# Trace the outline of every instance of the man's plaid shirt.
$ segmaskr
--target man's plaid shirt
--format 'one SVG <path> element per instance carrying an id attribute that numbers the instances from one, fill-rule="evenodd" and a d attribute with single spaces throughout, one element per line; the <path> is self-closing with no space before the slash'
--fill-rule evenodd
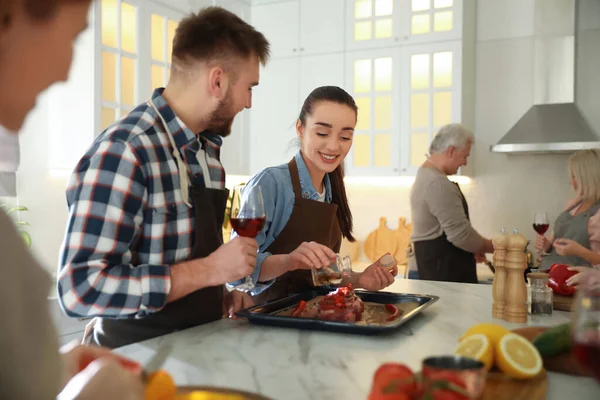
<path id="1" fill-rule="evenodd" d="M 190 256 L 194 238 L 195 212 L 185 204 L 182 198 L 178 171 L 169 140 L 161 120 L 148 101 L 100 134 L 75 168 L 67 189 L 69 219 L 60 257 L 58 290 L 61 306 L 69 316 L 98 316 L 118 318 L 131 318 L 152 313 L 164 307 L 170 288 L 170 265 L 186 260 Z M 224 188 L 225 173 L 219 159 L 221 138 L 210 134 L 195 135 L 174 113 L 162 96 L 162 89 L 157 89 L 152 96 L 154 104 L 168 125 L 177 147 L 189 169 L 192 183 L 204 186 L 204 178 L 197 156 L 206 155 L 212 188 Z"/>

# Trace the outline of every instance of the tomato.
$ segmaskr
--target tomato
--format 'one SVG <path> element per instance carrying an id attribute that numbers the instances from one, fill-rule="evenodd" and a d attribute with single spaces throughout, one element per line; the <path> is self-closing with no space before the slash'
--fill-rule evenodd
<path id="1" fill-rule="evenodd" d="M 395 319 L 399 314 L 399 310 L 398 309 L 395 305 L 391 304 L 385 304 L 385 307 L 388 312 L 392 313 L 392 315 L 387 318 L 386 321 L 391 321 Z"/>
<path id="2" fill-rule="evenodd" d="M 121 367 L 135 374 L 141 373 L 142 369 L 142 365 L 139 363 L 126 358 L 119 355 L 115 353 L 111 353 L 110 356 L 105 357 L 113 357 L 120 363 Z M 96 359 L 94 355 L 89 354 L 81 358 L 79 366 L 79 371 L 81 371 L 87 367 L 91 363 Z"/>
<path id="3" fill-rule="evenodd" d="M 295 317 L 299 317 L 305 309 L 306 309 L 307 305 L 306 301 L 302 300 L 298 303 L 298 304 L 294 311 L 292 312 L 292 316 Z"/>
<path id="4" fill-rule="evenodd" d="M 405 393 L 409 395 L 409 396 L 416 392 L 417 384 L 415 376 L 411 370 L 407 366 L 396 363 L 387 363 L 380 366 L 374 374 L 372 393 L 383 394 L 394 394 Z"/>

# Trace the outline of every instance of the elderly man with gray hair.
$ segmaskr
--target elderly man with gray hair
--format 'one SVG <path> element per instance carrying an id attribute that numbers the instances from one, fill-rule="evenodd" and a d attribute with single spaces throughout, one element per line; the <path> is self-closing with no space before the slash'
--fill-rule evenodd
<path id="1" fill-rule="evenodd" d="M 413 229 L 411 238 L 416 258 L 419 278 L 427 280 L 477 283 L 476 259 L 483 258 L 485 253 L 494 252 L 491 240 L 483 237 L 473 228 L 470 222 L 467 202 L 458 185 L 446 177 L 456 173 L 460 167 L 466 165 L 474 138 L 472 133 L 460 124 L 449 124 L 441 128 L 434 138 L 429 149 L 429 157 L 418 170 L 415 181 L 411 189 L 410 198 Z"/>

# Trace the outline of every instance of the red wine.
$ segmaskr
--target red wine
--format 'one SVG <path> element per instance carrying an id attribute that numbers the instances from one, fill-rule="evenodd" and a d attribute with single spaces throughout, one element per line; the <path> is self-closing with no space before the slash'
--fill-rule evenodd
<path id="1" fill-rule="evenodd" d="M 573 351 L 576 358 L 583 367 L 587 369 L 594 374 L 595 378 L 600 382 L 600 344 L 575 343 L 574 346 Z"/>
<path id="2" fill-rule="evenodd" d="M 233 228 L 239 236 L 246 237 L 250 237 L 254 238 L 261 231 L 265 224 L 265 216 L 260 218 L 231 218 L 230 221 Z"/>
<path id="3" fill-rule="evenodd" d="M 534 229 L 538 234 L 543 235 L 545 234 L 549 227 L 549 224 L 535 224 L 534 222 L 533 227 Z"/>

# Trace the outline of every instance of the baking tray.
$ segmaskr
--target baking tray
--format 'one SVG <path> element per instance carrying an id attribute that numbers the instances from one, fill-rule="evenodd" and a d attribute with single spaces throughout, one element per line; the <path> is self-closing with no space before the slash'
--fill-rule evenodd
<path id="1" fill-rule="evenodd" d="M 364 303 L 394 304 L 403 310 L 403 305 L 409 306 L 402 315 L 394 320 L 384 324 L 362 325 L 352 322 L 323 321 L 323 320 L 277 315 L 285 310 L 296 306 L 299 301 L 303 300 L 308 302 L 318 296 L 323 296 L 329 293 L 333 288 L 317 288 L 310 291 L 293 295 L 242 310 L 236 313 L 237 317 L 247 318 L 252 324 L 300 329 L 315 330 L 368 335 L 394 331 L 428 307 L 440 298 L 433 295 L 364 291 L 356 290 L 356 294 Z"/>

